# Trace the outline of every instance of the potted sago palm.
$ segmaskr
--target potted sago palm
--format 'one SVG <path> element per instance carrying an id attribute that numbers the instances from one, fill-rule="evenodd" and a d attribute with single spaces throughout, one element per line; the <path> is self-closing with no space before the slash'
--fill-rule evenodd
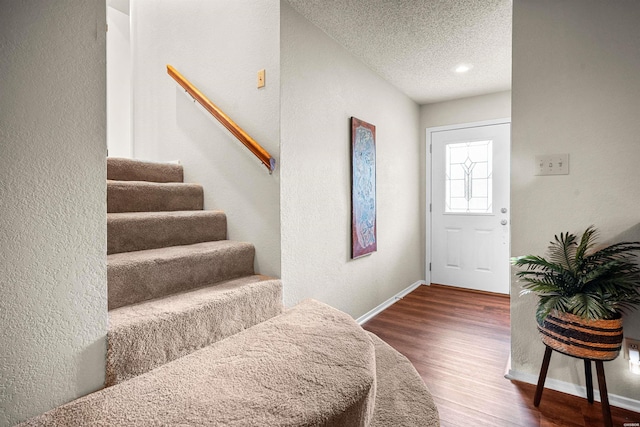
<path id="1" fill-rule="evenodd" d="M 640 242 L 623 242 L 596 248 L 597 230 L 592 226 L 585 230 L 580 239 L 574 234 L 567 232 L 556 235 L 548 248 L 547 257 L 528 255 L 511 258 L 512 265 L 522 268 L 516 273 L 523 288 L 521 294 L 536 294 L 539 298 L 536 313 L 537 322 L 542 341 L 553 349 L 572 356 L 595 360 L 612 360 L 618 356 L 622 341 L 622 314 L 640 306 L 640 270 L 636 258 L 636 252 L 640 250 Z"/>

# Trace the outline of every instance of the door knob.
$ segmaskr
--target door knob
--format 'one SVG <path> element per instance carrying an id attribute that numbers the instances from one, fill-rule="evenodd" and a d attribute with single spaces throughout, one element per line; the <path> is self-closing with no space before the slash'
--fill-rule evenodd
<path id="1" fill-rule="evenodd" d="M 507 213 L 507 208 L 501 208 L 501 213 Z"/>
<path id="2" fill-rule="evenodd" d="M 507 221 L 508 220 L 504 219 L 500 221 L 501 225 L 507 225 Z"/>

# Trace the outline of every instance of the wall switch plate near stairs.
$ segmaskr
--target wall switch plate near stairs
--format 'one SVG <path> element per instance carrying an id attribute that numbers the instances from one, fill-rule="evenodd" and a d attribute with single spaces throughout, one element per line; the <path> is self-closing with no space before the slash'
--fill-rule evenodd
<path id="1" fill-rule="evenodd" d="M 569 154 L 564 154 L 540 155 L 535 155 L 535 175 L 541 176 L 546 175 L 569 175 Z"/>

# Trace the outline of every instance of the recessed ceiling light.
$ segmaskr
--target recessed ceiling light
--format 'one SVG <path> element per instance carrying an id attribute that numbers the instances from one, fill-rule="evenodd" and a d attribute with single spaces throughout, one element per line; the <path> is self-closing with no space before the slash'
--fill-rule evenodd
<path id="1" fill-rule="evenodd" d="M 473 66 L 468 64 L 460 64 L 453 70 L 457 73 L 465 73 L 472 69 Z"/>

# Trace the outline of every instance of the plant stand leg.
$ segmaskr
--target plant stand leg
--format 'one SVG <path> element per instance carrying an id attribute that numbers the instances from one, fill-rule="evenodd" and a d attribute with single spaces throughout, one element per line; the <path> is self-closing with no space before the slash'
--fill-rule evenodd
<path id="1" fill-rule="evenodd" d="M 552 350 L 550 347 L 546 346 L 544 357 L 540 372 L 537 386 L 534 398 L 534 406 L 537 407 L 539 406 L 541 399 L 545 381 L 549 365 L 552 352 Z"/>
<path id="2" fill-rule="evenodd" d="M 593 383 L 591 365 L 591 359 L 584 359 L 585 373 L 586 382 L 587 396 L 588 401 L 591 405 L 594 402 Z"/>
<path id="3" fill-rule="evenodd" d="M 604 373 L 603 361 L 597 359 L 595 362 L 598 380 L 602 410 L 604 425 L 606 427 L 611 427 L 613 426 L 606 385 L 605 372 Z"/>

